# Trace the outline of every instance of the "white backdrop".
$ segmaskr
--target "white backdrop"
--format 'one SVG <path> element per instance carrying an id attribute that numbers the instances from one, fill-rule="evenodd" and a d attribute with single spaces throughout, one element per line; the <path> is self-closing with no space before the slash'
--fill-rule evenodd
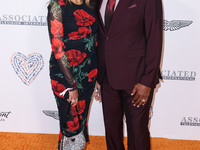
<path id="1" fill-rule="evenodd" d="M 0 116 L 0 132 L 16 132 L 39 133 L 58 133 L 59 127 L 57 116 L 57 109 L 53 94 L 52 94 L 49 76 L 49 65 L 48 63 L 51 51 L 46 23 L 47 5 L 47 0 L 23 0 L 13 1 L 15 0 L 5 1 L 1 0 L 0 11 L 0 33 L 1 53 L 0 66 L 1 70 L 0 77 L 1 81 Z M 152 137 L 160 137 L 177 139 L 200 140 L 200 108 L 200 97 L 198 93 L 200 89 L 199 73 L 200 71 L 200 54 L 199 50 L 200 28 L 199 30 L 200 22 L 199 16 L 200 12 L 199 6 L 200 2 L 196 0 L 191 1 L 181 0 L 169 0 L 163 1 L 165 18 L 164 25 L 165 34 L 162 67 L 162 73 L 164 80 L 158 87 L 156 91 L 155 100 L 152 106 L 150 128 Z M 89 131 L 90 135 L 104 135 L 104 128 L 101 103 L 94 101 L 91 109 L 89 123 Z"/>

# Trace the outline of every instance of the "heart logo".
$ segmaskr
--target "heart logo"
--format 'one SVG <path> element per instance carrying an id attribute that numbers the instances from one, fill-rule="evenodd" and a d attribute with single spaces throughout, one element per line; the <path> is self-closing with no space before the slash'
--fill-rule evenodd
<path id="1" fill-rule="evenodd" d="M 19 52 L 13 54 L 11 58 L 11 63 L 15 72 L 25 85 L 29 86 L 35 79 L 41 70 L 43 69 L 44 65 L 43 56 L 38 53 L 33 53 L 26 56 Z"/>

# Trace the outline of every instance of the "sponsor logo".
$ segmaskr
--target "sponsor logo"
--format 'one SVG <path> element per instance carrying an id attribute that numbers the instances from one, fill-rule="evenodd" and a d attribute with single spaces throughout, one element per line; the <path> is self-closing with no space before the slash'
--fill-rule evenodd
<path id="1" fill-rule="evenodd" d="M 173 31 L 178 30 L 184 27 L 186 27 L 192 24 L 193 22 L 194 21 L 182 20 L 174 20 L 170 21 L 164 20 L 163 23 L 163 30 L 167 31 L 170 30 L 168 31 Z"/>
<path id="2" fill-rule="evenodd" d="M 196 77 L 196 72 L 194 71 L 178 71 L 166 70 L 162 70 L 162 76 L 164 80 L 181 80 L 190 81 L 194 81 Z"/>
<path id="3" fill-rule="evenodd" d="M 5 25 L 20 25 L 35 26 L 47 26 L 47 17 L 45 16 L 40 16 L 24 15 L 20 15 L 6 14 L 2 14 L 4 15 L 0 15 L 0 24 Z"/>
<path id="4" fill-rule="evenodd" d="M 15 72 L 25 85 L 29 86 L 35 79 L 39 73 L 43 68 L 44 67 L 44 63 L 42 55 L 41 55 L 37 53 L 33 53 L 26 56 L 19 52 L 13 54 L 11 58 L 11 63 Z"/>
<path id="5" fill-rule="evenodd" d="M 47 110 L 43 110 L 43 112 L 44 114 L 57 120 L 59 120 L 59 118 L 58 111 Z"/>
<path id="6" fill-rule="evenodd" d="M 7 119 L 11 112 L 10 111 L 8 112 L 0 112 L 0 121 L 5 121 L 5 119 Z"/>
<path id="7" fill-rule="evenodd" d="M 181 121 L 180 125 L 183 126 L 200 126 L 200 118 L 198 117 L 184 117 Z"/>

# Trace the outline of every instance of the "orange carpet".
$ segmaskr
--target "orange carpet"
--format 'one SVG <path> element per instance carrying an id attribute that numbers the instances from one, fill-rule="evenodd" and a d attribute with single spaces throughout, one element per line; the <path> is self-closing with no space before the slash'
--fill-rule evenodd
<path id="1" fill-rule="evenodd" d="M 38 134 L 18 133 L 12 133 L 0 132 L 0 150 L 56 150 L 57 148 L 58 135 L 54 134 Z M 151 150 L 200 150 L 200 141 L 194 141 L 178 140 L 174 140 L 162 138 L 151 138 L 152 147 Z M 86 150 L 106 150 L 106 148 L 105 137 L 101 136 L 90 136 L 90 142 L 91 143 L 87 144 Z M 124 142 L 125 144 L 127 142 L 127 138 L 126 139 L 125 137 Z M 124 145 L 127 146 L 126 144 Z"/>

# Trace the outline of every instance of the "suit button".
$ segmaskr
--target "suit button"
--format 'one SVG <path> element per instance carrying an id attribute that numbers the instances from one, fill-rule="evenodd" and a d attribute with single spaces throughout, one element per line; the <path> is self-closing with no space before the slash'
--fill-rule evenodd
<path id="1" fill-rule="evenodd" d="M 106 39 L 107 40 L 110 38 L 107 36 Z"/>

